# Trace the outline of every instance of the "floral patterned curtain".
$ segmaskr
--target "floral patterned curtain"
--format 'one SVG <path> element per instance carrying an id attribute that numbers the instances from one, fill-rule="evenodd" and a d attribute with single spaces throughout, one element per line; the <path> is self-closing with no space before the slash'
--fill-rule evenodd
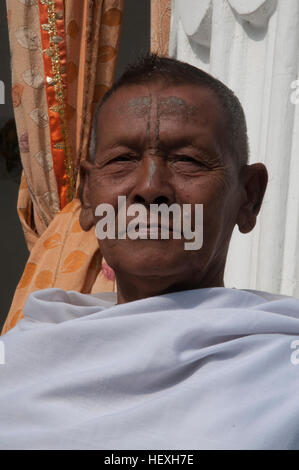
<path id="1" fill-rule="evenodd" d="M 94 231 L 83 232 L 79 223 L 80 202 L 77 198 L 79 162 L 87 157 L 92 118 L 95 107 L 113 81 L 118 53 L 124 0 L 7 0 L 7 6 L 12 72 L 12 89 L 14 109 L 23 169 L 18 201 L 18 210 L 28 247 L 31 253 L 23 275 L 17 288 L 2 334 L 14 326 L 23 315 L 23 308 L 29 294 L 35 290 L 48 287 L 58 287 L 86 292 L 115 290 L 113 271 L 102 261 Z"/>
<path id="2" fill-rule="evenodd" d="M 12 67 L 13 102 L 23 168 L 24 168 L 18 207 L 27 242 L 30 250 L 58 211 L 74 198 L 79 162 L 86 157 L 93 108 L 95 103 L 99 102 L 113 80 L 119 43 L 123 4 L 121 0 L 7 0 L 7 7 Z"/>
<path id="3" fill-rule="evenodd" d="M 171 11 L 171 0 L 151 0 L 151 51 L 163 56 L 168 56 L 169 42 L 170 27 Z"/>

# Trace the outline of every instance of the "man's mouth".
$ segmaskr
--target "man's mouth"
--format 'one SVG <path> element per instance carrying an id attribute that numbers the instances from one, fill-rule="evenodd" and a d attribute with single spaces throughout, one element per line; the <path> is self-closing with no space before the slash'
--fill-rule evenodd
<path id="1" fill-rule="evenodd" d="M 174 233 L 180 238 L 182 237 L 181 231 L 177 231 L 171 226 L 160 224 L 155 224 L 139 223 L 136 225 L 130 226 L 129 223 L 124 233 L 124 231 L 119 234 L 119 238 L 126 233 L 130 239 L 130 235 L 137 234 L 141 237 L 147 235 L 147 237 L 145 238 L 161 239 L 162 236 L 169 238 L 173 238 Z"/>

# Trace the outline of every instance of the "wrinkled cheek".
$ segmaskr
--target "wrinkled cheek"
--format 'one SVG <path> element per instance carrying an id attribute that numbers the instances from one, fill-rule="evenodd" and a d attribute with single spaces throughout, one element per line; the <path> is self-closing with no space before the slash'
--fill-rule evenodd
<path id="1" fill-rule="evenodd" d="M 225 213 L 223 197 L 222 200 L 217 193 L 202 201 L 203 207 L 203 247 L 207 247 L 209 245 L 213 246 L 216 242 L 218 237 L 225 231 Z"/>
<path id="2" fill-rule="evenodd" d="M 103 174 L 102 176 L 95 177 L 90 180 L 90 193 L 92 196 L 92 200 L 96 202 L 97 204 L 102 203 L 107 203 L 111 204 L 115 207 L 117 207 L 118 201 L 118 196 L 123 195 L 127 196 L 130 190 L 130 188 L 134 187 L 134 181 L 131 175 L 118 176 L 108 175 Z"/>
<path id="3" fill-rule="evenodd" d="M 113 186 L 104 178 L 93 178 L 90 182 L 90 202 L 94 210 L 100 204 L 108 204 L 108 203 L 113 205 L 113 202 L 115 198 L 113 192 Z M 117 196 L 116 199 L 117 202 Z"/>
<path id="4" fill-rule="evenodd" d="M 222 251 L 225 251 L 229 243 L 234 225 L 233 218 L 233 207 L 231 207 L 224 201 L 220 204 L 215 203 L 210 206 L 208 210 L 206 210 L 206 216 L 204 216 L 204 241 L 206 240 L 207 244 L 210 241 L 216 251 L 222 253 Z"/>

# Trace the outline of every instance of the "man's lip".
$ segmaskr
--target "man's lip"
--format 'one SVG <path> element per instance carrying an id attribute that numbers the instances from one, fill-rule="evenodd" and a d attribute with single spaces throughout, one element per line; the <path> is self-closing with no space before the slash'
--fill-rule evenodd
<path id="1" fill-rule="evenodd" d="M 158 228 L 158 231 L 161 231 L 162 229 L 167 230 L 167 228 L 169 232 L 178 233 L 182 236 L 181 232 L 174 231 L 172 226 L 169 226 L 169 227 L 159 224 L 138 224 L 137 226 L 133 228 L 128 230 L 128 226 L 126 227 L 126 231 L 121 232 L 121 236 L 125 234 L 128 234 L 133 231 L 140 231 L 145 230 L 150 231 L 150 230 Z"/>
<path id="2" fill-rule="evenodd" d="M 144 229 L 152 229 L 156 228 L 163 229 L 168 229 L 169 231 L 173 231 L 173 228 L 169 226 L 169 227 L 159 224 L 138 224 L 136 228 L 137 230 Z"/>
<path id="3" fill-rule="evenodd" d="M 159 224 L 138 224 L 139 228 L 160 228 L 167 229 L 167 228 L 171 231 L 173 231 L 172 227 L 169 226 L 169 227 Z"/>

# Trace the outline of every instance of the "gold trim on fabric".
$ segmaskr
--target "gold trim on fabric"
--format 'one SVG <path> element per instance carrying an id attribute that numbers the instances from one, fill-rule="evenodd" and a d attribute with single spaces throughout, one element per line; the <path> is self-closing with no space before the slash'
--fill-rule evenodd
<path id="1" fill-rule="evenodd" d="M 47 76 L 46 78 L 48 85 L 53 86 L 55 91 L 56 104 L 50 107 L 51 110 L 59 113 L 61 122 L 61 130 L 63 139 L 63 143 L 56 144 L 52 147 L 65 150 L 65 170 L 67 178 L 67 183 L 66 198 L 68 203 L 74 198 L 75 192 L 75 188 L 74 171 L 69 144 L 66 117 L 66 99 L 65 86 L 63 82 L 62 74 L 65 73 L 65 67 L 61 64 L 59 44 L 65 39 L 57 33 L 57 29 L 56 20 L 60 20 L 63 19 L 63 11 L 60 9 L 56 9 L 55 0 L 40 0 L 41 4 L 47 6 L 48 22 L 41 25 L 42 29 L 49 34 L 50 47 L 43 50 L 43 53 L 47 55 L 50 58 L 52 66 L 52 76 Z"/>

